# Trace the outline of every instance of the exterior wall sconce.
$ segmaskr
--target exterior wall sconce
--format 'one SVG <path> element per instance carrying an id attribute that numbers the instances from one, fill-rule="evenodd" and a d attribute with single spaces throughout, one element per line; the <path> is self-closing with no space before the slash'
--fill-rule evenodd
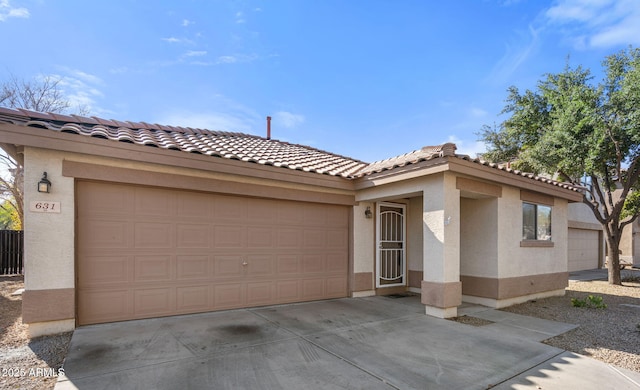
<path id="1" fill-rule="evenodd" d="M 364 213 L 366 218 L 369 219 L 371 219 L 373 215 L 371 210 L 370 206 L 367 206 L 367 207 Z"/>
<path id="2" fill-rule="evenodd" d="M 39 181 L 37 186 L 38 192 L 47 193 L 51 192 L 50 191 L 50 187 L 53 185 L 52 184 L 47 178 L 47 172 L 44 172 L 43 175 L 42 179 Z"/>

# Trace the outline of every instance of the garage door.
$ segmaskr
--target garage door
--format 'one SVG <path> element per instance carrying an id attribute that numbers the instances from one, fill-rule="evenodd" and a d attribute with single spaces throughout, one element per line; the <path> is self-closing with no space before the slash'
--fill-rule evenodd
<path id="1" fill-rule="evenodd" d="M 348 254 L 348 208 L 344 206 L 241 197 L 136 186 L 79 181 L 77 185 L 77 243 L 78 251 L 77 270 L 78 318 L 80 324 L 88 324 L 314 300 L 347 296 Z"/>
<path id="2" fill-rule="evenodd" d="M 570 272 L 584 270 L 594 269 L 599 267 L 599 232 L 595 230 L 569 228 L 568 233 L 569 240 L 568 247 L 568 271 Z"/>

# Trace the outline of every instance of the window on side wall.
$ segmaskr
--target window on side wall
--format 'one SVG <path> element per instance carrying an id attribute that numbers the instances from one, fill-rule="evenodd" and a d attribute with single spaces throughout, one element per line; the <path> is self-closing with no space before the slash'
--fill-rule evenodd
<path id="1" fill-rule="evenodd" d="M 522 203 L 523 217 L 523 224 L 522 241 L 551 241 L 551 214 L 552 210 L 551 206 L 542 205 L 532 203 L 524 202 Z"/>

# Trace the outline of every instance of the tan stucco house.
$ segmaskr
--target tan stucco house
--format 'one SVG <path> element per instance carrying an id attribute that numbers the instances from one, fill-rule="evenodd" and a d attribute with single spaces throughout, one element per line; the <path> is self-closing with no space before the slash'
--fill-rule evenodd
<path id="1" fill-rule="evenodd" d="M 25 165 L 25 290 L 23 298 L 23 319 L 33 335 L 65 331 L 81 325 L 323 299 L 412 292 L 420 293 L 427 315 L 453 317 L 462 301 L 500 307 L 538 297 L 564 294 L 568 271 L 568 206 L 582 198 L 578 188 L 456 154 L 453 143 L 430 147 L 371 164 L 316 149 L 252 135 L 33 112 L 0 108 L 0 145 Z M 45 173 L 52 186 L 37 191 Z"/>

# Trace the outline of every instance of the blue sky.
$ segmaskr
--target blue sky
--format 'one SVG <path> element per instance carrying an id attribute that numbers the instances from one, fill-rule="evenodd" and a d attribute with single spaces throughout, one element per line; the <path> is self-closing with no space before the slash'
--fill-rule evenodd
<path id="1" fill-rule="evenodd" d="M 589 67 L 599 80 L 602 58 L 630 46 L 640 46 L 640 0 L 480 0 L 450 1 L 348 0 L 128 1 L 0 0 L 0 32 L 3 54 L 0 58 L 0 82 L 11 75 L 29 80 L 47 76 L 62 77 L 61 87 L 68 99 L 91 110 L 91 115 L 114 119 L 187 126 L 265 135 L 265 116 L 272 116 L 272 138 L 303 144 L 370 162 L 412 151 L 426 145 L 456 142 L 459 153 L 472 154 L 485 150 L 476 137 L 483 124 L 500 122 L 507 87 L 533 88 L 543 74 L 562 71 L 566 63 Z"/>

